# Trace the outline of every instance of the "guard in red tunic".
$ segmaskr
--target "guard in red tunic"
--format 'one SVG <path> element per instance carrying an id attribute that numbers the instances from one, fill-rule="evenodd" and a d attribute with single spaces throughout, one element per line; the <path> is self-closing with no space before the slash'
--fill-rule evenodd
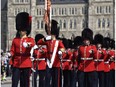
<path id="1" fill-rule="evenodd" d="M 54 20 L 52 20 L 51 27 L 51 35 L 50 35 L 45 38 L 38 41 L 38 44 L 45 45 L 47 46 L 47 52 L 48 50 L 47 55 L 47 63 L 46 78 L 45 84 L 46 86 L 44 87 L 50 87 L 52 81 L 52 87 L 60 87 L 61 83 L 61 79 L 60 81 L 61 76 L 59 75 L 61 75 L 60 72 L 60 64 L 61 66 L 60 59 L 58 53 L 59 50 L 63 52 L 65 51 L 64 45 L 63 45 L 62 41 L 58 40 L 57 39 L 59 35 L 59 31 L 58 22 Z"/>
<path id="2" fill-rule="evenodd" d="M 97 51 L 94 55 L 95 67 L 97 72 L 97 76 L 98 80 L 97 81 L 98 83 L 96 84 L 99 84 L 99 87 L 104 87 L 104 58 L 103 60 L 104 56 L 102 47 L 103 41 L 103 36 L 100 34 L 96 34 L 94 38 L 94 44 L 96 45 L 97 49 Z"/>
<path id="3" fill-rule="evenodd" d="M 83 41 L 81 36 L 77 36 L 75 37 L 73 43 L 74 41 L 73 48 L 73 60 L 72 58 L 73 62 L 73 66 L 71 76 L 71 87 L 76 87 L 76 83 L 78 80 L 78 55 L 79 57 L 78 53 L 79 55 L 78 50 L 80 45 L 82 45 Z"/>
<path id="4" fill-rule="evenodd" d="M 115 41 L 112 39 L 111 38 L 110 45 L 111 50 L 109 51 L 110 59 L 109 63 L 110 65 L 110 83 L 111 81 L 110 87 L 115 87 Z"/>
<path id="5" fill-rule="evenodd" d="M 110 39 L 109 37 L 104 37 L 103 42 L 103 47 L 104 61 L 104 87 L 110 87 L 110 67 L 109 62 L 110 58 L 109 53 Z"/>
<path id="6" fill-rule="evenodd" d="M 29 16 L 29 14 L 25 12 L 20 12 L 22 13 L 17 14 L 16 19 L 16 29 L 18 32 L 18 33 L 17 37 L 13 39 L 11 49 L 10 48 L 10 53 L 8 53 L 8 56 L 11 56 L 13 58 L 13 62 L 12 67 L 13 65 L 12 74 L 12 87 L 18 87 L 18 83 L 20 79 L 20 87 L 29 87 L 30 85 L 29 86 L 30 80 L 30 72 L 32 65 L 30 58 L 30 51 L 32 47 L 33 47 L 35 43 L 34 44 L 34 39 L 30 37 L 27 36 L 30 34 L 31 27 L 30 29 L 31 24 Z"/>
<path id="7" fill-rule="evenodd" d="M 78 78 L 79 79 L 78 82 L 79 87 L 98 87 L 97 84 L 98 86 L 97 81 L 97 76 L 96 69 L 94 63 L 94 53 L 96 53 L 97 49 L 96 50 L 96 46 L 91 44 L 93 39 L 93 33 L 91 29 L 87 28 L 85 28 L 82 32 L 83 43 L 85 43 L 79 47 L 79 56 L 78 60 L 79 59 Z"/>
<path id="8" fill-rule="evenodd" d="M 46 67 L 46 58 L 47 54 L 46 56 L 47 50 L 45 45 L 43 45 L 36 45 L 32 48 L 31 52 L 32 56 L 31 58 L 33 59 L 30 59 L 35 61 L 33 61 L 34 63 L 34 68 L 33 66 L 34 70 L 36 70 L 34 73 L 34 87 L 36 87 L 40 86 L 38 87 L 45 87 L 45 81 Z M 36 44 L 37 44 L 37 41 L 45 37 L 41 34 L 37 34 L 35 37 L 35 40 Z M 37 77 L 39 74 L 39 79 L 38 86 L 37 86 Z"/>
<path id="9" fill-rule="evenodd" d="M 63 84 L 64 82 L 63 87 L 74 87 L 72 86 L 71 85 L 71 74 L 73 62 L 72 61 L 73 53 L 71 48 L 73 47 L 71 47 L 72 45 L 69 41 L 68 39 L 64 38 L 63 37 L 62 41 L 64 45 L 66 50 L 65 51 L 63 54 L 62 64 L 63 72 L 63 78 L 64 76 L 63 82 Z"/>

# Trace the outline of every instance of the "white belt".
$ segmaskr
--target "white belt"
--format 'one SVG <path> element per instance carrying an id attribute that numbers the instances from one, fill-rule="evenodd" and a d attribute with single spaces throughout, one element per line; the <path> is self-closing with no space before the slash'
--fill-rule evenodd
<path id="1" fill-rule="evenodd" d="M 93 60 L 92 56 L 91 58 L 81 58 L 81 60 Z"/>
<path id="2" fill-rule="evenodd" d="M 97 61 L 101 62 L 105 60 L 102 59 L 96 59 L 93 61 L 97 62 Z"/>
<path id="3" fill-rule="evenodd" d="M 108 60 L 107 62 L 103 62 L 106 64 L 110 63 L 109 62 Z"/>
<path id="4" fill-rule="evenodd" d="M 61 61 L 66 61 L 70 62 L 72 61 L 68 59 L 64 59 Z"/>
<path id="5" fill-rule="evenodd" d="M 34 60 L 42 61 L 40 60 L 45 60 L 45 58 L 38 58 Z"/>

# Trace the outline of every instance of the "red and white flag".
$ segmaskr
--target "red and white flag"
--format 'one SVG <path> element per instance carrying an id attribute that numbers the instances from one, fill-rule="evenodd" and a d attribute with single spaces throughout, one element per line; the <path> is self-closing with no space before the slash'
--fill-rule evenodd
<path id="1" fill-rule="evenodd" d="M 45 0 L 45 9 L 44 20 L 45 24 L 47 24 L 48 25 L 51 21 L 51 0 Z"/>

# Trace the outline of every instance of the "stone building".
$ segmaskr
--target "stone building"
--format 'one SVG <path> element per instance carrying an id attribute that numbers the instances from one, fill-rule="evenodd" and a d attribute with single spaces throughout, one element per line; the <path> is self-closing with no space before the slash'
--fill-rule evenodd
<path id="1" fill-rule="evenodd" d="M 58 21 L 60 26 L 60 37 L 64 37 L 69 38 L 74 37 L 78 35 L 81 35 L 81 31 L 86 27 L 88 27 L 93 30 L 94 34 L 99 33 L 103 35 L 104 36 L 108 36 L 112 38 L 114 38 L 115 33 L 114 32 L 115 30 L 114 25 L 115 27 L 114 14 L 114 0 L 51 0 L 52 4 L 52 19 L 54 19 Z M 8 0 L 8 16 L 7 14 L 8 20 L 8 29 L 9 35 L 8 33 L 9 41 L 9 45 L 11 45 L 12 40 L 15 36 L 16 32 L 15 25 L 15 17 L 17 14 L 18 13 L 24 11 L 28 12 L 32 17 L 32 29 L 31 36 L 34 37 L 37 33 L 41 33 L 45 35 L 46 36 L 43 19 L 44 11 L 44 0 Z"/>

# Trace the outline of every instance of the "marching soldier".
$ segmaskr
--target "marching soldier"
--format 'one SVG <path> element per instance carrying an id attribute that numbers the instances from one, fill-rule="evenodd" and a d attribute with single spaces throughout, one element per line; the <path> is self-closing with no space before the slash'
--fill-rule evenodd
<path id="1" fill-rule="evenodd" d="M 111 49 L 109 53 L 110 57 L 110 62 L 109 60 L 110 68 L 110 83 L 111 81 L 110 87 L 115 87 L 115 42 L 112 38 L 110 42 L 110 47 Z"/>
<path id="2" fill-rule="evenodd" d="M 34 44 L 34 39 L 30 37 L 27 36 L 30 34 L 31 30 L 30 25 L 31 27 L 31 21 L 28 13 L 24 12 L 20 12 L 22 13 L 17 14 L 16 19 L 16 29 L 19 33 L 19 37 L 15 37 L 13 40 L 12 45 L 10 51 L 10 53 L 8 53 L 8 56 L 13 58 L 13 62 L 12 67 L 13 65 L 12 74 L 12 87 L 18 87 L 18 83 L 20 79 L 20 87 L 27 87 L 31 86 L 29 85 L 30 79 L 29 81 L 30 77 L 30 72 L 32 65 L 30 58 L 30 51 L 32 47 L 33 47 L 35 43 Z"/>
<path id="3" fill-rule="evenodd" d="M 64 45 L 63 45 L 62 41 L 58 40 L 57 39 L 59 35 L 59 33 L 58 22 L 54 20 L 52 20 L 51 27 L 51 35 L 47 36 L 47 37 L 42 39 L 38 41 L 38 44 L 44 45 L 43 44 L 47 46 L 47 52 L 48 50 L 47 55 L 47 65 L 46 76 L 45 87 L 50 87 L 51 83 L 52 82 L 52 87 L 60 87 L 61 83 L 60 77 L 61 79 L 60 68 L 60 59 L 58 53 L 59 50 L 63 52 L 65 51 Z M 52 81 L 51 80 L 52 78 Z"/>
<path id="4" fill-rule="evenodd" d="M 73 63 L 72 63 L 72 57 L 73 57 L 72 49 L 71 49 L 72 47 L 71 47 L 72 45 L 71 43 L 69 44 L 69 40 L 67 40 L 66 38 L 63 38 L 62 41 L 64 45 L 66 50 L 67 50 L 63 53 L 63 59 L 62 59 L 63 77 L 64 77 L 64 79 L 62 78 L 63 79 L 63 83 L 65 83 L 63 84 L 63 87 L 73 87 L 71 86 L 71 70 L 72 70 L 72 65 Z M 71 45 L 69 46 L 69 45 Z"/>
<path id="5" fill-rule="evenodd" d="M 45 81 L 46 67 L 46 55 L 47 51 L 46 46 L 43 45 L 36 45 L 34 46 L 33 57 L 35 59 L 31 59 L 34 60 L 34 67 L 32 68 L 36 69 L 36 72 L 34 74 L 34 87 L 37 87 L 37 77 L 39 73 L 39 80 L 38 85 L 39 83 L 38 87 L 45 87 Z M 37 41 L 45 37 L 41 34 L 37 34 L 35 37 L 35 40 L 36 44 L 37 44 Z"/>
<path id="6" fill-rule="evenodd" d="M 97 51 L 94 55 L 95 66 L 97 73 L 97 84 L 99 84 L 99 87 L 104 87 L 104 56 L 102 47 L 103 41 L 103 36 L 100 34 L 96 34 L 94 38 L 94 44 L 96 45 L 97 49 Z"/>
<path id="7" fill-rule="evenodd" d="M 94 58 L 94 53 L 96 53 L 97 49 L 96 50 L 96 46 L 91 44 L 93 39 L 93 33 L 91 29 L 87 28 L 85 28 L 82 32 L 83 43 L 85 43 L 79 47 L 79 60 L 78 58 L 79 62 L 79 66 L 78 71 L 79 69 L 78 74 L 78 83 L 79 87 L 97 87 L 97 74 L 95 70 L 96 70 L 95 68 L 94 61 L 93 56 Z"/>
<path id="8" fill-rule="evenodd" d="M 76 83 L 78 79 L 77 80 L 78 76 L 78 55 L 79 57 L 78 52 L 79 46 L 82 45 L 82 37 L 81 36 L 77 36 L 75 37 L 73 43 L 74 41 L 73 48 L 73 60 L 72 58 L 73 62 L 73 68 L 72 72 L 71 76 L 72 74 L 71 79 L 71 87 L 76 87 Z"/>
<path id="9" fill-rule="evenodd" d="M 105 37 L 104 36 L 103 43 L 103 47 L 104 61 L 104 87 L 110 87 L 110 71 L 109 60 L 110 58 L 109 53 L 110 39 L 111 38 Z"/>

